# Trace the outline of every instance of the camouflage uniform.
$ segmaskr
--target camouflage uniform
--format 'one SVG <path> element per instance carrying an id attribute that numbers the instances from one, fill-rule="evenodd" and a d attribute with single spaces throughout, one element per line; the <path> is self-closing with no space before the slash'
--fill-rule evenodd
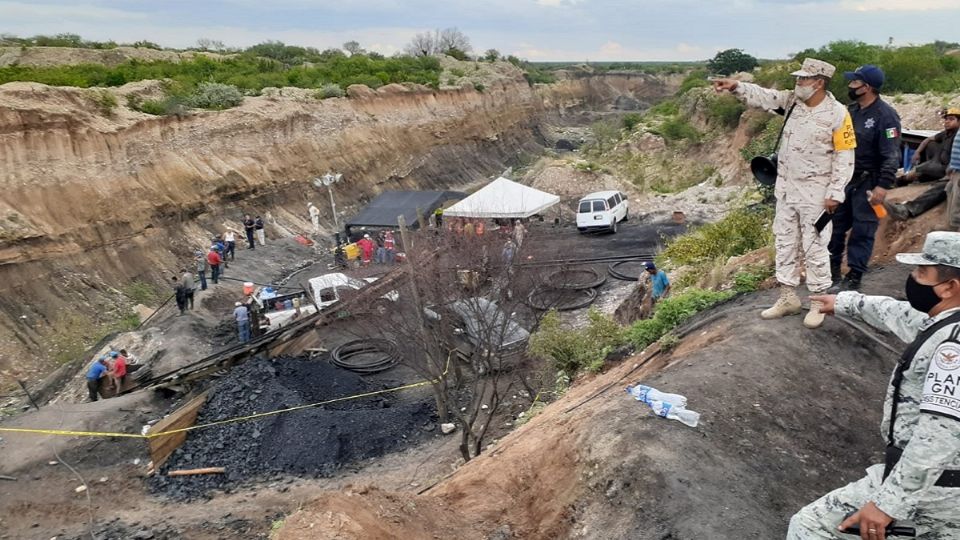
<path id="1" fill-rule="evenodd" d="M 824 200 L 828 198 L 842 203 L 844 199 L 844 188 L 853 175 L 855 139 L 851 118 L 847 109 L 830 94 L 817 106 L 811 108 L 795 97 L 793 91 L 766 89 L 754 84 L 740 82 L 733 92 L 748 105 L 771 111 L 787 111 L 794 107 L 785 126 L 778 156 L 778 171 L 775 193 L 777 201 L 774 225 L 776 256 L 776 277 L 781 284 L 796 288 L 800 282 L 800 262 L 805 261 L 807 287 L 812 292 L 822 292 L 831 286 L 828 245 L 832 229 L 830 224 L 818 234 L 814 225 L 824 209 Z M 811 64 L 818 74 L 832 76 L 834 67 L 824 62 L 809 59 L 804 62 L 804 70 Z"/>
<path id="2" fill-rule="evenodd" d="M 942 327 L 931 335 L 916 352 L 909 367 L 903 374 L 893 431 L 893 444 L 904 452 L 886 479 L 882 477 L 884 465 L 874 465 L 868 468 L 866 477 L 828 494 L 804 508 L 791 519 L 787 540 L 832 539 L 853 538 L 838 533 L 836 529 L 848 513 L 858 510 L 868 502 L 874 502 L 880 510 L 898 520 L 907 520 L 915 525 L 919 540 L 941 540 L 960 539 L 960 487 L 942 487 L 934 485 L 943 471 L 960 470 L 960 398 L 960 323 L 952 323 Z M 960 310 L 955 308 L 931 317 L 912 308 L 909 303 L 886 297 L 866 296 L 856 292 L 841 292 L 836 299 L 836 313 L 859 319 L 881 330 L 892 332 L 905 342 L 912 342 L 919 333 Z M 898 260 L 911 264 L 944 264 L 960 267 L 960 233 L 935 232 L 928 235 L 923 254 L 899 254 Z M 881 427 L 885 438 L 889 434 L 893 387 L 892 378 L 884 406 L 884 416 Z"/>

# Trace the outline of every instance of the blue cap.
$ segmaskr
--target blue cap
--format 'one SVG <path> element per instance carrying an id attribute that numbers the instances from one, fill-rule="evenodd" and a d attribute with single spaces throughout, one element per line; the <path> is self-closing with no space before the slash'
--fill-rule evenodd
<path id="1" fill-rule="evenodd" d="M 885 80 L 885 73 L 877 66 L 868 64 L 858 67 L 854 72 L 845 72 L 844 77 L 848 80 L 859 80 L 876 89 L 880 89 L 883 85 Z"/>
<path id="2" fill-rule="evenodd" d="M 653 262 L 645 262 L 644 265 L 647 270 L 652 270 L 656 269 L 655 263 Z"/>
<path id="3" fill-rule="evenodd" d="M 116 351 L 112 351 L 108 354 L 110 354 L 110 357 L 115 358 L 119 356 L 119 353 Z"/>

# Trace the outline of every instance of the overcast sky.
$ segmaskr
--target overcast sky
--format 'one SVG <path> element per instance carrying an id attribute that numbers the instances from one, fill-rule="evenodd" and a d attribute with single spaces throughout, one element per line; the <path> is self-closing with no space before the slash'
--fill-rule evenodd
<path id="1" fill-rule="evenodd" d="M 469 36 L 477 53 L 490 48 L 536 61 L 669 60 L 694 60 L 710 58 L 719 50 L 736 47 L 761 58 L 777 58 L 838 39 L 856 39 L 880 45 L 892 37 L 895 44 L 925 43 L 937 40 L 960 41 L 960 0 L 438 0 L 30 0 L 14 1 L 0 0 L 0 32 L 24 36 L 72 32 L 88 39 L 127 42 L 147 40 L 171 47 L 189 47 L 200 37 L 223 41 L 226 45 L 244 47 L 270 39 L 325 49 L 356 39 L 363 47 L 389 55 L 402 49 L 415 33 L 436 28 L 456 27 Z"/>

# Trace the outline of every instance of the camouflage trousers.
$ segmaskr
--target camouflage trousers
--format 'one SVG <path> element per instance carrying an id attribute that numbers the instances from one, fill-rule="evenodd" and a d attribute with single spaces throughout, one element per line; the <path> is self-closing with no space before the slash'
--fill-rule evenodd
<path id="1" fill-rule="evenodd" d="M 803 508 L 791 518 L 786 540 L 851 540 L 858 537 L 839 533 L 837 528 L 847 514 L 860 509 L 876 491 L 882 480 L 883 465 L 874 465 L 867 469 L 867 476 L 846 486 L 833 491 Z M 910 523 L 917 529 L 916 540 L 960 540 L 960 488 L 942 488 L 934 487 L 928 489 L 929 495 L 923 499 Z"/>
<path id="2" fill-rule="evenodd" d="M 818 234 L 814 225 L 824 209 L 822 205 L 786 203 L 778 199 L 774 221 L 776 277 L 779 283 L 793 287 L 799 286 L 801 278 L 801 265 L 805 266 L 807 287 L 812 294 L 826 291 L 832 284 L 828 246 L 833 231 L 830 223 Z"/>

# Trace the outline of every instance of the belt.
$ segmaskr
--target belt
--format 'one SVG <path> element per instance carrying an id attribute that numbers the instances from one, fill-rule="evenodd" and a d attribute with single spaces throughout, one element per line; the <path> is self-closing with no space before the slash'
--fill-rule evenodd
<path id="1" fill-rule="evenodd" d="M 948 488 L 956 488 L 960 487 L 960 470 L 944 470 L 933 486 Z M 887 446 L 885 452 L 885 464 L 883 477 L 885 480 L 901 457 L 903 450 L 894 446 Z"/>

